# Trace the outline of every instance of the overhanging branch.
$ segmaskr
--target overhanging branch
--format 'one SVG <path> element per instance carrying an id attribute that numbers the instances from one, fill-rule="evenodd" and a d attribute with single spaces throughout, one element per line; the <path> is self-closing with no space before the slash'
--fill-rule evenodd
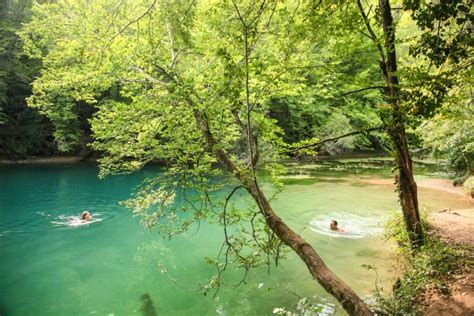
<path id="1" fill-rule="evenodd" d="M 289 153 L 293 153 L 303 149 L 314 148 L 319 146 L 325 143 L 332 142 L 336 141 L 340 139 L 356 135 L 369 133 L 375 131 L 380 130 L 384 127 L 382 126 L 377 126 L 379 127 L 374 127 L 362 130 L 353 131 L 345 134 L 334 137 L 329 138 L 309 144 L 301 145 L 303 146 L 294 147 L 290 149 Z"/>
<path id="2" fill-rule="evenodd" d="M 386 87 L 384 86 L 371 86 L 369 87 L 363 88 L 351 91 L 346 92 L 341 94 L 340 97 L 356 93 L 361 92 L 368 90 L 377 89 L 386 89 Z"/>

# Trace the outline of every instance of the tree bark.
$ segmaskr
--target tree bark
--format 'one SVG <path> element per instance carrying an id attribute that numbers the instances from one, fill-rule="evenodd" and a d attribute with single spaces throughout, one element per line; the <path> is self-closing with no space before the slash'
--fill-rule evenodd
<path id="1" fill-rule="evenodd" d="M 417 248 L 423 244 L 424 238 L 423 232 L 420 220 L 417 193 L 417 186 L 414 180 L 412 162 L 408 147 L 403 120 L 403 114 L 400 108 L 399 101 L 399 82 L 397 72 L 397 63 L 395 47 L 395 33 L 389 0 L 379 0 L 379 8 L 382 20 L 382 24 L 385 43 L 386 61 L 379 63 L 387 85 L 386 93 L 392 110 L 392 120 L 390 126 L 388 126 L 388 133 L 395 147 L 396 159 L 398 170 L 397 183 L 400 202 L 412 247 Z"/>

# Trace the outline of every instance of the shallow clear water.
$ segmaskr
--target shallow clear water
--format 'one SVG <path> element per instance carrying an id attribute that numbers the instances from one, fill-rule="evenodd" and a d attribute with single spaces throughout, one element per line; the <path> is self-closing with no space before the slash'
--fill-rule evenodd
<path id="1" fill-rule="evenodd" d="M 303 264 L 292 254 L 268 275 L 266 268 L 252 271 L 247 284 L 235 289 L 231 286 L 223 287 L 215 300 L 211 295 L 205 296 L 198 289 L 200 283 L 214 274 L 214 269 L 205 263 L 205 256 L 215 257 L 223 240 L 222 228 L 203 223 L 198 232 L 168 240 L 141 227 L 138 219 L 117 203 L 126 198 L 143 179 L 159 172 L 158 168 L 150 167 L 136 174 L 98 180 L 96 166 L 86 164 L 63 166 L 0 166 L 0 315 L 155 315 L 145 302 L 152 300 L 157 315 L 270 315 L 275 307 L 293 309 L 300 297 L 308 297 L 311 302 L 322 304 L 328 313 L 344 314 L 339 305 L 312 280 Z M 292 166 L 285 188 L 274 203 L 274 207 L 290 226 L 305 237 L 318 251 L 333 270 L 363 296 L 371 295 L 376 277 L 374 273 L 360 266 L 367 263 L 377 268 L 381 285 L 387 288 L 395 274 L 391 260 L 391 245 L 383 240 L 381 233 L 383 222 L 398 205 L 393 187 L 369 185 L 337 178 L 355 173 L 353 165 L 347 169 L 343 163 L 328 166 Z M 421 203 L 432 208 L 459 207 L 464 203 L 451 194 L 430 190 L 421 190 Z M 68 216 L 77 216 L 84 208 L 97 215 L 102 221 L 77 227 L 71 227 L 54 224 Z M 358 174 L 385 177 L 390 174 L 385 164 L 368 163 Z M 327 229 L 330 219 L 336 219 L 349 232 L 344 237 Z M 232 285 L 241 279 L 243 271 L 229 270 L 224 277 L 227 284 Z M 433 171 L 423 170 L 425 175 Z"/>

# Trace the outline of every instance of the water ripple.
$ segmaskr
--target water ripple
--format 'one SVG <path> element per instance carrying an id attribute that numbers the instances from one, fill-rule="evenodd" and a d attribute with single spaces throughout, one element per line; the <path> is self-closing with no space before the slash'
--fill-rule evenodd
<path id="1" fill-rule="evenodd" d="M 383 226 L 381 220 L 376 218 L 365 216 L 360 216 L 352 213 L 341 211 L 338 211 L 325 214 L 313 219 L 310 223 L 310 229 L 315 232 L 324 235 L 337 238 L 343 238 L 356 239 L 368 236 L 379 235 L 383 232 Z M 338 227 L 342 229 L 342 231 L 334 231 L 329 228 L 329 226 L 332 220 L 336 220 L 338 223 Z"/>

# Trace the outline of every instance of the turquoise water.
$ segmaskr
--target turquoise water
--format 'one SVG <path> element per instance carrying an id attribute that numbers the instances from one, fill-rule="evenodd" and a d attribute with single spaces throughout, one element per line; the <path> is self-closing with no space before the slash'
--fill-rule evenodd
<path id="1" fill-rule="evenodd" d="M 312 280 L 303 264 L 292 254 L 269 274 L 266 269 L 251 271 L 247 284 L 234 288 L 244 271 L 229 269 L 224 276 L 226 284 L 214 300 L 211 295 L 204 296 L 198 286 L 215 273 L 213 268 L 205 263 L 205 256 L 215 257 L 223 240 L 222 227 L 202 223 L 197 233 L 195 227 L 187 234 L 170 240 L 161 238 L 155 231 L 149 231 L 140 226 L 140 220 L 117 202 L 125 199 L 142 180 L 159 172 L 158 168 L 150 167 L 136 174 L 98 180 L 96 165 L 83 164 L 60 166 L 0 166 L 0 315 L 252 315 L 271 315 L 276 306 L 292 310 L 301 297 L 307 297 L 311 303 L 321 305 L 327 314 L 344 314 L 339 305 Z M 377 267 L 381 286 L 388 287 L 395 274 L 391 259 L 391 245 L 383 240 L 381 235 L 382 223 L 398 205 L 392 186 L 367 185 L 354 181 L 336 178 L 354 171 L 342 168 L 314 166 L 293 166 L 285 188 L 274 203 L 275 208 L 291 227 L 304 236 L 318 251 L 332 269 L 363 296 L 370 296 L 376 279 L 375 273 L 360 266 L 366 263 Z M 431 190 L 420 190 L 422 203 L 435 209 L 460 202 L 454 197 Z M 78 227 L 59 226 L 51 223 L 78 214 L 85 209 L 97 214 L 102 221 Z M 331 233 L 326 227 L 330 219 L 336 219 L 351 232 L 345 236 Z M 363 169 L 362 174 L 381 177 L 389 175 L 386 166 L 382 165 Z"/>

